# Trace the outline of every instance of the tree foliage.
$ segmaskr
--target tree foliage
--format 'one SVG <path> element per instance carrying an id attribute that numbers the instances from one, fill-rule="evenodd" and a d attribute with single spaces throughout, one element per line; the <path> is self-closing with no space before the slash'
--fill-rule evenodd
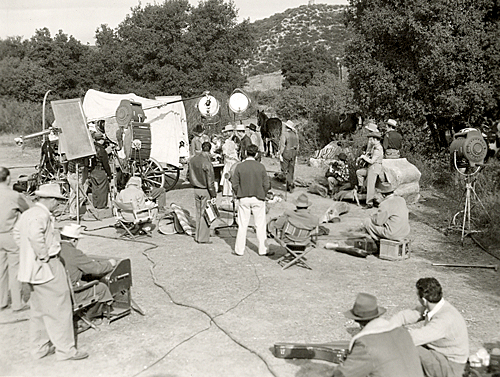
<path id="1" fill-rule="evenodd" d="M 353 38 L 346 48 L 345 62 L 349 69 L 349 80 L 355 100 L 365 114 L 377 118 L 393 117 L 414 122 L 418 127 L 426 123 L 430 127 L 438 146 L 446 146 L 444 132 L 452 126 L 480 126 L 484 116 L 498 116 L 499 94 L 499 27 L 498 6 L 496 0 L 351 0 L 351 9 L 348 15 L 348 23 L 353 31 Z"/>

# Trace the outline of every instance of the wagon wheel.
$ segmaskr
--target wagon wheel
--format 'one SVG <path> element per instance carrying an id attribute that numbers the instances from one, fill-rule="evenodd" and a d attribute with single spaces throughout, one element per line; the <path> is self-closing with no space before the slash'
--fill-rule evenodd
<path id="1" fill-rule="evenodd" d="M 167 163 L 164 169 L 165 175 L 165 181 L 164 188 L 168 191 L 174 188 L 178 181 L 180 176 L 180 170 L 179 168 L 175 166 Z"/>
<path id="2" fill-rule="evenodd" d="M 140 169 L 140 173 L 143 183 L 143 187 L 146 191 L 150 192 L 154 188 L 160 188 L 164 186 L 165 182 L 165 178 L 164 171 L 162 167 L 159 162 L 152 158 L 147 159 L 149 160 L 144 161 Z"/>

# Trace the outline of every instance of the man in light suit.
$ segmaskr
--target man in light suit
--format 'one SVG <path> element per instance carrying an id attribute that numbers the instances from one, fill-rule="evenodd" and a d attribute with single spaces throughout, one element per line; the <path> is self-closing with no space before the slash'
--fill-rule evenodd
<path id="1" fill-rule="evenodd" d="M 76 350 L 73 325 L 73 311 L 67 277 L 65 269 L 59 258 L 59 253 L 61 249 L 59 233 L 54 230 L 55 220 L 52 213 L 57 207 L 60 201 L 64 199 L 57 184 L 44 184 L 34 193 L 39 199 L 37 203 L 21 215 L 14 228 L 13 236 L 20 249 L 20 260 L 18 280 L 29 284 L 31 291 L 30 302 L 31 306 L 30 335 L 33 346 L 32 355 L 38 359 L 56 353 L 57 360 L 80 360 L 88 357 L 87 353 Z"/>

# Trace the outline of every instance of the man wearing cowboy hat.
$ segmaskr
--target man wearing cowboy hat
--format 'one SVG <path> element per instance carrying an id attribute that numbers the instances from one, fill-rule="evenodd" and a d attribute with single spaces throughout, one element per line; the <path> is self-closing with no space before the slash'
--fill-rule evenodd
<path id="1" fill-rule="evenodd" d="M 393 159 L 400 158 L 400 150 L 402 146 L 402 135 L 396 131 L 397 123 L 394 119 L 388 119 L 386 122 L 386 130 L 382 144 L 385 152 L 385 158 L 389 159 Z"/>
<path id="2" fill-rule="evenodd" d="M 367 135 L 368 139 L 368 145 L 371 146 L 367 153 L 360 156 L 358 159 L 364 161 L 368 164 L 368 168 L 362 168 L 357 170 L 356 173 L 359 187 L 363 189 L 366 176 L 366 203 L 368 208 L 373 208 L 375 196 L 375 186 L 377 179 L 382 172 L 383 149 L 381 143 L 381 136 L 380 132 L 372 132 Z"/>
<path id="3" fill-rule="evenodd" d="M 279 153 L 281 165 L 281 172 L 285 175 L 286 181 L 286 190 L 292 192 L 294 188 L 294 174 L 296 158 L 298 153 L 299 145 L 299 140 L 297 131 L 294 124 L 291 120 L 287 120 L 283 125 L 283 127 L 280 139 L 280 146 Z"/>
<path id="4" fill-rule="evenodd" d="M 286 210 L 284 214 L 275 219 L 271 220 L 268 224 L 268 230 L 274 234 L 278 230 L 282 230 L 288 222 L 296 228 L 310 232 L 319 226 L 319 218 L 311 213 L 309 208 L 312 204 L 306 194 L 302 194 L 295 200 L 296 210 Z M 284 234 L 282 239 L 286 242 L 289 241 L 297 241 L 297 239 L 292 239 L 293 235 Z"/>
<path id="5" fill-rule="evenodd" d="M 410 233 L 409 214 L 405 199 L 400 196 L 394 194 L 394 188 L 389 182 L 378 182 L 377 188 L 384 199 L 380 204 L 377 212 L 365 220 L 363 226 L 368 233 L 376 242 L 382 238 L 397 241 L 401 241 Z"/>
<path id="6" fill-rule="evenodd" d="M 205 130 L 202 124 L 197 124 L 194 128 L 192 132 L 194 136 L 193 137 L 190 144 L 190 157 L 192 157 L 196 155 L 197 154 L 202 152 L 202 144 L 205 142 L 210 142 L 210 138 L 205 134 Z"/>
<path id="7" fill-rule="evenodd" d="M 461 313 L 453 306 L 443 298 L 442 287 L 436 278 L 420 278 L 416 284 L 418 300 L 420 304 L 417 308 L 404 310 L 398 313 L 390 319 L 391 324 L 398 326 L 409 325 L 419 322 L 424 322 L 423 326 L 409 330 L 413 342 L 417 348 L 425 375 L 431 377 L 462 377 L 469 355 L 469 345 L 467 325 Z"/>
<path id="8" fill-rule="evenodd" d="M 76 350 L 73 328 L 73 309 L 65 269 L 59 258 L 60 248 L 60 234 L 54 230 L 55 220 L 52 214 L 61 200 L 65 200 L 57 184 L 46 184 L 40 186 L 39 190 L 35 191 L 35 195 L 39 198 L 37 203 L 21 215 L 14 228 L 14 237 L 20 249 L 20 260 L 18 280 L 29 284 L 31 291 L 30 302 L 31 308 L 30 335 L 33 346 L 32 355 L 36 358 L 42 358 L 55 352 L 58 360 L 79 360 L 88 357 L 87 353 Z"/>
<path id="9" fill-rule="evenodd" d="M 91 259 L 76 247 L 81 236 L 82 228 L 80 225 L 72 223 L 64 226 L 60 233 L 61 235 L 61 249 L 60 256 L 71 281 L 73 287 L 76 288 L 86 284 L 86 281 L 82 280 L 83 275 L 90 276 L 98 279 L 114 269 L 117 263 L 115 259 L 103 260 L 103 261 Z M 103 308 L 105 304 L 111 304 L 113 297 L 109 289 L 106 284 L 99 282 L 95 287 L 95 291 L 99 298 L 96 304 L 87 310 L 87 317 L 91 320 L 103 314 Z M 75 293 L 75 298 L 77 304 L 94 295 L 91 288 Z"/>
<path id="10" fill-rule="evenodd" d="M 380 317 L 385 313 L 386 309 L 378 306 L 376 297 L 366 293 L 359 293 L 354 304 L 353 308 L 344 313 L 346 318 L 351 319 L 360 324 L 361 331 L 351 339 L 349 346 L 349 353 L 342 365 L 335 369 L 332 377 L 423 377 L 423 374 L 417 350 L 407 330 L 402 327 L 395 325 Z"/>

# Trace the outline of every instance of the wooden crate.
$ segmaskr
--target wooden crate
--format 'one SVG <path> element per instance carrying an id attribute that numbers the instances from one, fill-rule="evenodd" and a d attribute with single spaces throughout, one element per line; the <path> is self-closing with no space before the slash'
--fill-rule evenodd
<path id="1" fill-rule="evenodd" d="M 382 239 L 380 241 L 380 253 L 379 255 L 380 259 L 391 260 L 402 260 L 410 258 L 410 252 L 411 254 L 410 245 L 410 239 L 405 239 L 399 242 L 390 240 Z"/>

